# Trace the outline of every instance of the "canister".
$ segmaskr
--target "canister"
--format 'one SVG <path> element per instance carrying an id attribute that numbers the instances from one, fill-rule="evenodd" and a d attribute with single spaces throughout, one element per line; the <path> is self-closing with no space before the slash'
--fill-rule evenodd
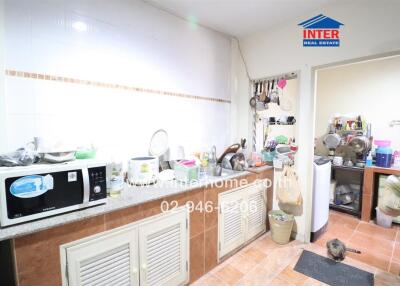
<path id="1" fill-rule="evenodd" d="M 376 149 L 376 166 L 380 167 L 389 168 L 391 167 L 392 157 L 392 149 L 388 147 L 380 147 Z"/>

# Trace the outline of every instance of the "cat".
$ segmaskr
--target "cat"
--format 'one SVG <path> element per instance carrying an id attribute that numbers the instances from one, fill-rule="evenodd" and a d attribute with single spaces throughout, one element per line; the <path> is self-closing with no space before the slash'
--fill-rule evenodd
<path id="1" fill-rule="evenodd" d="M 337 239 L 333 239 L 329 241 L 326 244 L 328 250 L 328 254 L 336 261 L 340 261 L 344 260 L 346 251 L 353 252 L 359 254 L 361 254 L 361 251 L 355 249 L 349 248 L 347 248 L 343 242 Z"/>

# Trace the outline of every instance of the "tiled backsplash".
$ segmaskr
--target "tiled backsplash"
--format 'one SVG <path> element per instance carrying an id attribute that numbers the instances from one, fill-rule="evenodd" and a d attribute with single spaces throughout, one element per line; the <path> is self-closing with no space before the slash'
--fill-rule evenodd
<path id="1" fill-rule="evenodd" d="M 119 157 L 124 157 L 147 154 L 151 133 L 160 128 L 166 129 L 170 136 L 171 145 L 182 145 L 189 151 L 209 149 L 211 144 L 216 144 L 219 150 L 230 143 L 230 63 L 231 42 L 228 37 L 201 27 L 194 27 L 183 20 L 154 8 L 141 1 L 39 0 L 5 0 L 6 80 L 7 148 L 12 150 L 31 140 L 33 136 L 47 136 L 60 138 L 80 144 L 93 143 L 106 155 L 115 154 Z"/>

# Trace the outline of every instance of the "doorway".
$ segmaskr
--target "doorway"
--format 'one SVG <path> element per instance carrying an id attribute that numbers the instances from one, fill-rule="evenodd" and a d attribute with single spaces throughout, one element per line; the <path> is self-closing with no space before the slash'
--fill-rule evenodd
<path id="1" fill-rule="evenodd" d="M 373 222 L 360 220 L 363 211 L 364 165 L 369 153 L 375 149 L 373 140 L 369 140 L 371 135 L 375 139 L 390 140 L 393 150 L 400 150 L 400 130 L 389 123 L 399 120 L 395 102 L 400 92 L 400 84 L 398 80 L 400 73 L 400 54 L 389 54 L 323 66 L 314 68 L 314 77 L 315 143 L 314 155 L 329 157 L 334 164 L 331 168 L 329 187 L 323 191 L 328 192 L 329 201 L 320 202 L 314 201 L 319 207 L 330 208 L 326 218 L 326 232 L 320 235 L 314 243 L 322 247 L 326 247 L 326 242 L 331 239 L 337 238 L 343 241 L 347 246 L 361 250 L 362 254 L 348 254 L 351 258 L 377 269 L 398 274 L 400 268 L 400 264 L 394 255 L 400 248 L 400 242 L 395 240 L 399 235 L 399 227 L 394 227 L 387 229 L 378 226 Z M 369 141 L 370 146 L 366 146 L 364 150 L 355 150 L 350 141 L 357 136 L 365 136 Z M 337 146 L 330 144 L 335 138 L 326 138 L 330 134 L 340 134 L 336 138 Z M 314 171 L 314 181 L 318 179 Z M 367 205 L 366 209 L 376 207 Z M 310 221 L 312 230 L 313 216 Z M 313 194 L 313 200 L 319 197 Z"/>

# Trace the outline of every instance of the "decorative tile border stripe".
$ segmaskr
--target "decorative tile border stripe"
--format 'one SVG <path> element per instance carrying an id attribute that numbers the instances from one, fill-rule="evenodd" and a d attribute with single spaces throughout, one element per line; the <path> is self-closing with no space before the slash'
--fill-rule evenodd
<path id="1" fill-rule="evenodd" d="M 97 87 L 117 89 L 131 91 L 156 94 L 170 96 L 193 99 L 198 100 L 204 100 L 213 102 L 228 103 L 232 102 L 229 100 L 192 95 L 188 94 L 157 90 L 147 88 L 143 88 L 118 84 L 107 83 L 95 81 L 77 79 L 73 78 L 44 74 L 35 73 L 22 71 L 12 70 L 7 69 L 4 73 L 8 76 L 44 80 L 85 85 Z"/>

